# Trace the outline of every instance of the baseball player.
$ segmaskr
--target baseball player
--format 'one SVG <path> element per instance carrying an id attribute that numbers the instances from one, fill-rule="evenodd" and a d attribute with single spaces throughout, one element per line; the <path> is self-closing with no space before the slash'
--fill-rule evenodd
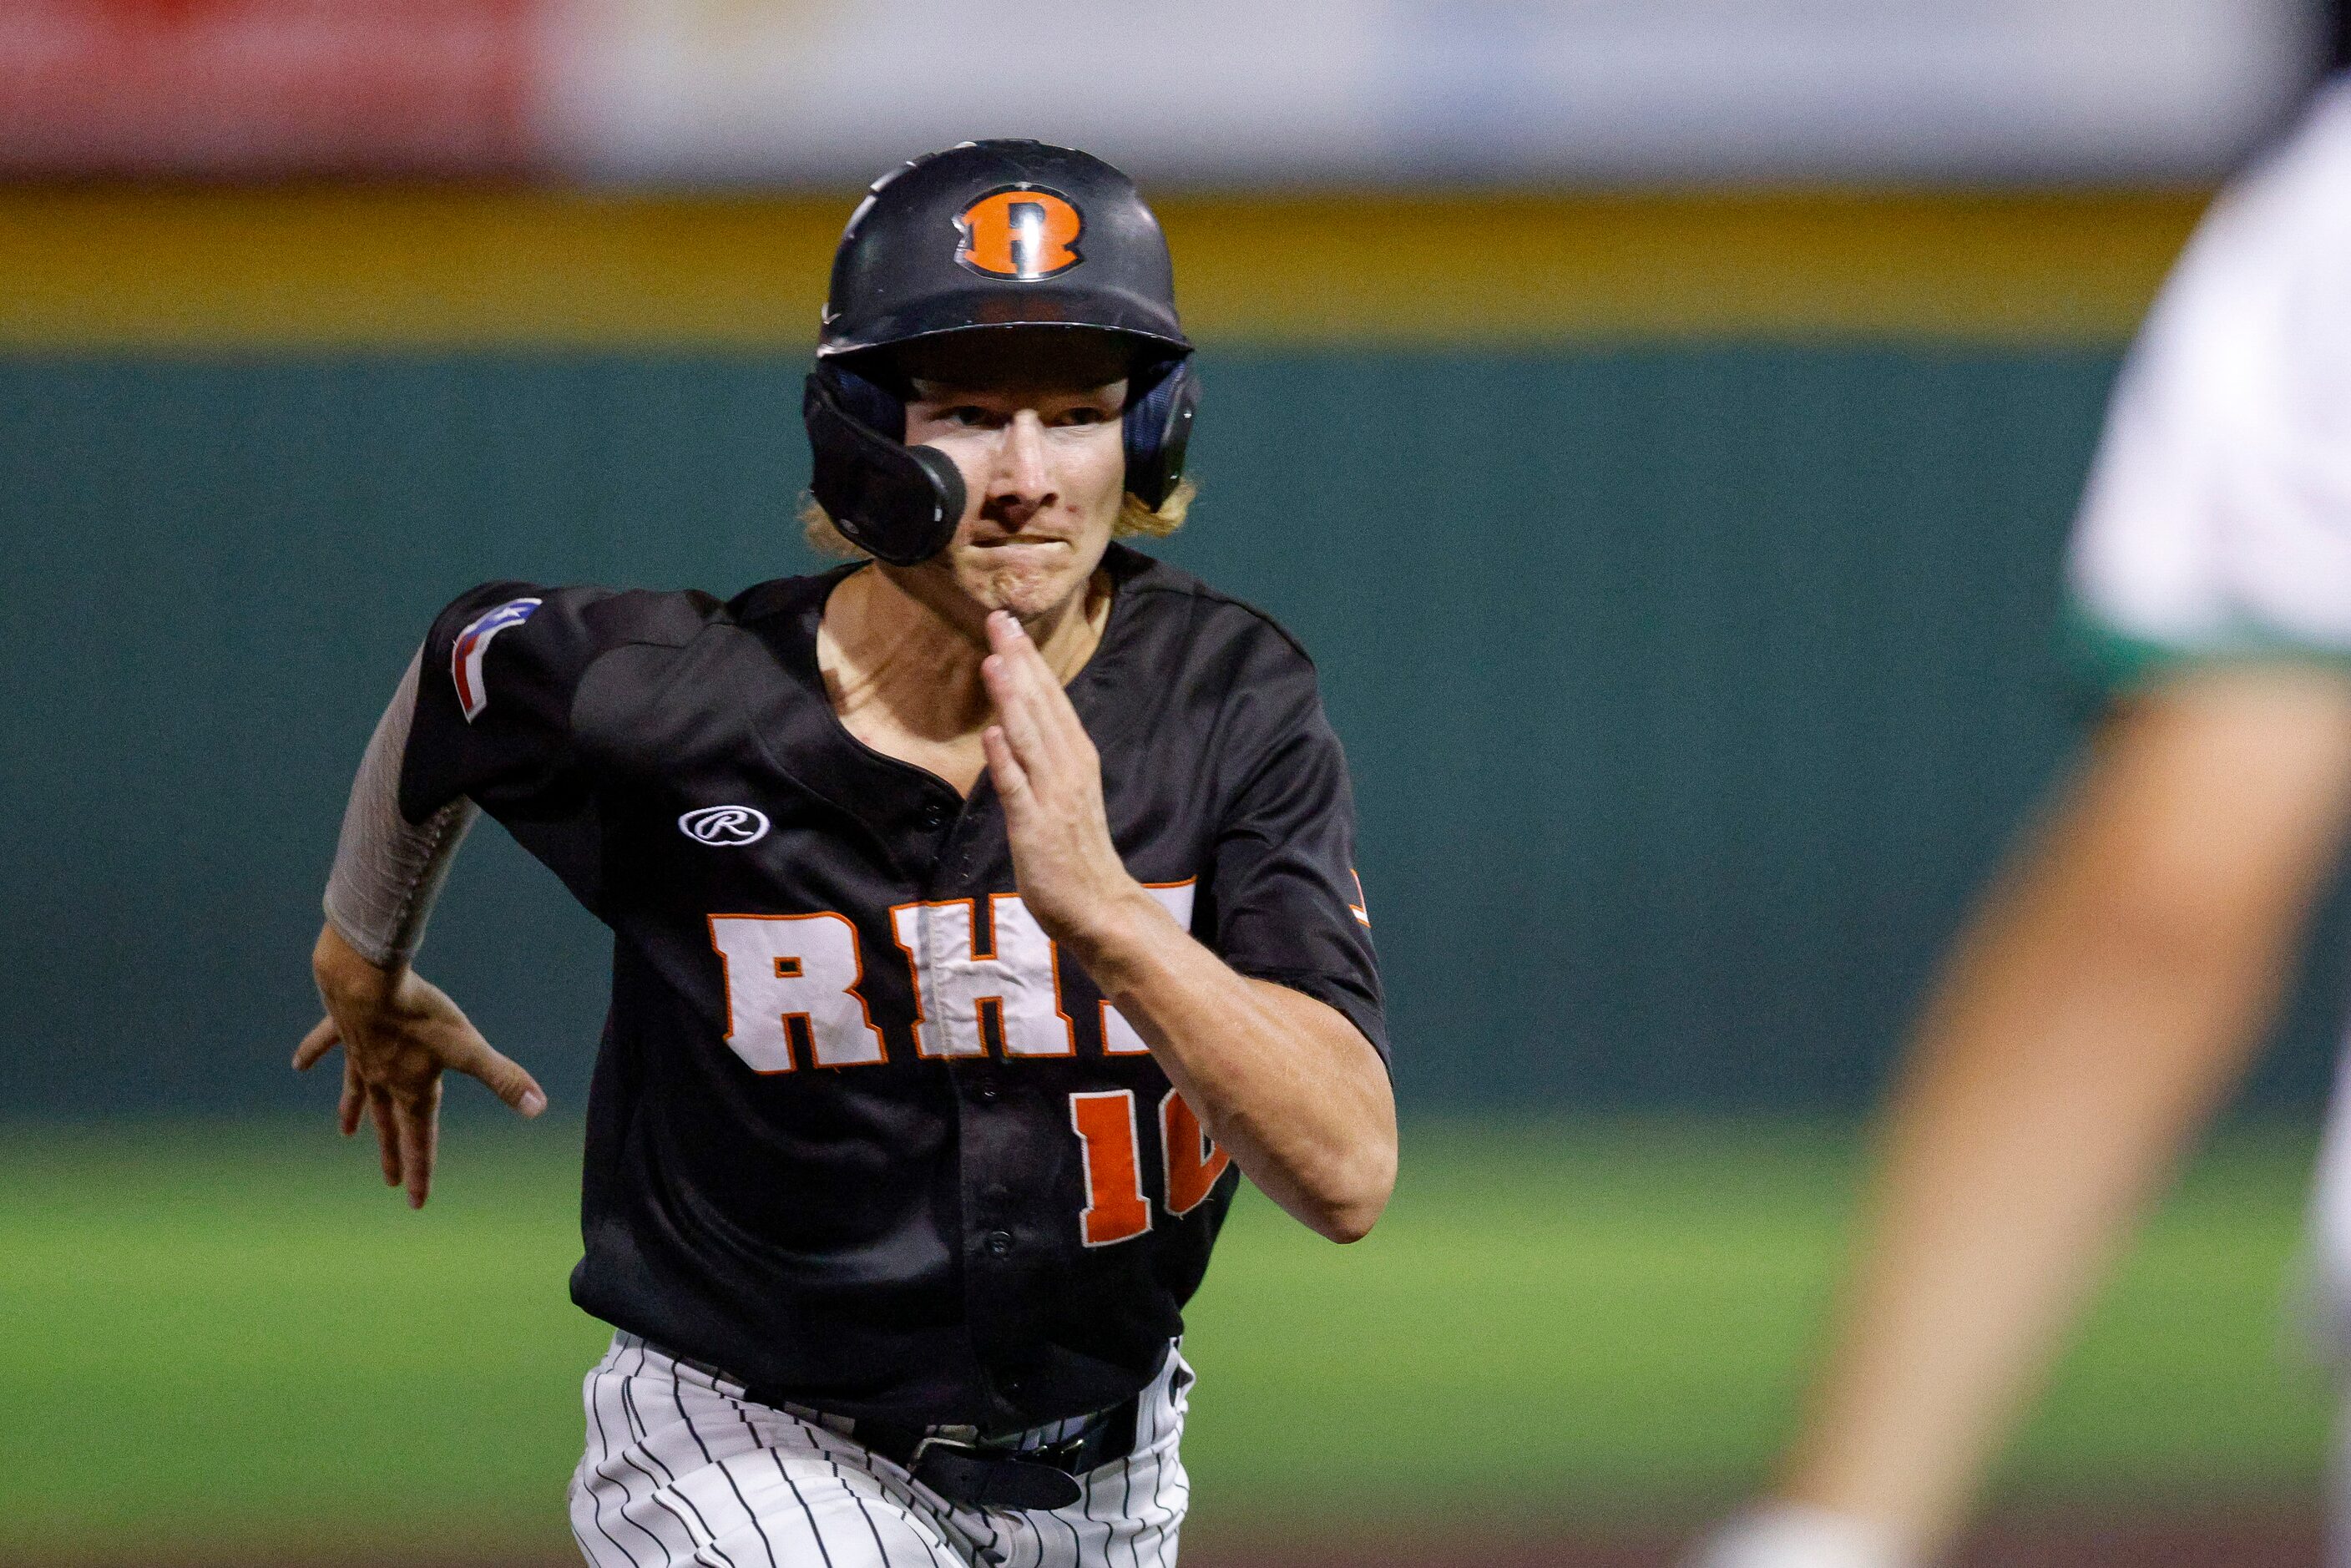
<path id="1" fill-rule="evenodd" d="M 574 1535 L 593 1568 L 1173 1565 L 1188 1490 L 1177 1448 L 1192 1376 L 1176 1344 L 1240 1173 L 1330 1239 L 1363 1236 L 1387 1201 L 1396 1155 L 1379 983 L 1353 860 L 1350 780 L 1304 652 L 1268 617 L 1113 540 L 1175 527 L 1196 390 L 1159 225 L 1123 174 L 1079 151 L 991 141 L 924 157 L 873 184 L 841 241 L 805 403 L 816 528 L 865 558 L 819 576 L 768 580 L 735 597 L 493 583 L 462 595 L 434 622 L 366 752 L 348 810 L 315 961 L 328 1015 L 299 1047 L 298 1067 L 343 1047 L 342 1131 L 373 1118 L 385 1179 L 426 1200 L 441 1071 L 472 1073 L 528 1116 L 545 1096 L 409 966 L 441 874 L 476 807 L 496 817 L 614 932 L 611 1009 L 590 1094 L 577 1303 L 618 1331 L 586 1382 L 587 1448 L 569 1493 Z"/>
<path id="2" fill-rule="evenodd" d="M 1731 1524 L 1695 1557 L 1706 1568 L 1893 1568 L 1932 1561 L 1954 1534 L 1981 1473 L 2059 1338 L 2185 1144 L 2225 1099 L 2270 1019 L 2308 915 L 2351 825 L 2351 83 L 2325 89 L 2295 137 L 2215 204 L 2165 288 L 2125 369 L 2083 506 L 2069 570 L 2079 624 L 2112 704 L 2094 744 L 1958 944 L 1896 1093 L 1840 1332 L 1774 1500 Z M 2351 1152 L 2338 1108 L 2320 1171 L 2316 1248 L 2335 1321 L 2351 1324 Z"/>

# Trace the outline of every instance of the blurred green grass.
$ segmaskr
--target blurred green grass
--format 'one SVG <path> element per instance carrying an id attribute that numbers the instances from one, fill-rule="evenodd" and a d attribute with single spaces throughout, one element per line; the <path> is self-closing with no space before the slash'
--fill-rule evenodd
<path id="1" fill-rule="evenodd" d="M 367 1153 L 306 1128 L 0 1129 L 0 1556 L 333 1541 L 340 1547 L 562 1546 L 561 1492 L 580 1439 L 577 1381 L 605 1337 L 564 1295 L 575 1246 L 576 1128 L 464 1124 L 451 1130 L 435 1203 L 417 1217 L 373 1182 Z M 1519 1521 L 1688 1511 L 1733 1494 L 1757 1476 L 1782 1424 L 1837 1254 L 1858 1151 L 1849 1131 L 1757 1123 L 1445 1123 L 1408 1130 L 1405 1184 L 1380 1230 L 1354 1249 L 1332 1248 L 1246 1194 L 1193 1313 L 1187 1353 L 1203 1375 L 1187 1444 L 1201 1523 L 1238 1529 L 1331 1516 L 1405 1521 L 1457 1512 Z M 2011 1460 L 2006 1488 L 2019 1495 L 2225 1501 L 2308 1490 L 2320 1472 L 2327 1401 L 2319 1375 L 2294 1367 L 2281 1312 L 2312 1147 L 2302 1130 L 2232 1132 L 2200 1159 L 2108 1294 Z"/>

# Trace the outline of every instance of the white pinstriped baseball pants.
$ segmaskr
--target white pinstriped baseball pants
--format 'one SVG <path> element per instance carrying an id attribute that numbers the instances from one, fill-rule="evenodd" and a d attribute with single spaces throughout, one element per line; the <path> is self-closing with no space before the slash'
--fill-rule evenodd
<path id="1" fill-rule="evenodd" d="M 569 1494 L 572 1531 L 591 1568 L 1175 1568 L 1189 1486 L 1178 1452 L 1191 1374 L 1176 1353 L 1140 1399 L 1135 1452 L 1081 1477 L 1081 1500 L 1061 1511 L 977 1510 L 950 1503 L 851 1437 L 745 1397 L 742 1388 L 684 1365 L 624 1332 L 584 1380 L 588 1445 Z"/>

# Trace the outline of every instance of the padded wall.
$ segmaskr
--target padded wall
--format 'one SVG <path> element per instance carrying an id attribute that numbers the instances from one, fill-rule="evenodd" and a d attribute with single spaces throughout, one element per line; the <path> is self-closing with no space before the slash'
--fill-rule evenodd
<path id="1" fill-rule="evenodd" d="M 2057 554 L 2115 360 L 2109 350 L 1716 346 L 1496 354 L 1339 350 L 1207 353 L 1195 522 L 1166 553 L 1286 620 L 1316 653 L 1359 779 L 1364 879 L 1391 980 L 1399 1074 L 1409 1103 L 1846 1107 L 1875 1080 L 1925 967 L 2008 828 L 2058 764 L 2073 724 L 2054 648 Z M 0 1110 L 72 1114 L 323 1103 L 282 1062 L 310 1015 L 305 959 L 349 771 L 408 650 L 441 601 L 492 575 L 733 588 L 808 564 L 788 519 L 806 460 L 794 415 L 798 356 L 562 353 L 45 357 L 0 360 L 0 538 L 8 543 L 6 724 L 0 735 Z M 576 1109 L 599 1019 L 603 934 L 491 826 L 469 847 L 423 964 Z M 2267 1081 L 2273 1096 L 2312 1093 L 2325 1073 L 2330 1007 L 2315 1001 Z"/>

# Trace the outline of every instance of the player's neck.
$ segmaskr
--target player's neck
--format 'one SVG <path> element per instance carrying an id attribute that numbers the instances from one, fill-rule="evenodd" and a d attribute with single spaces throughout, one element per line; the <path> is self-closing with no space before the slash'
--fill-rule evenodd
<path id="1" fill-rule="evenodd" d="M 826 605 L 819 634 L 819 663 L 834 711 L 852 733 L 871 747 L 937 773 L 967 794 L 984 764 L 978 737 L 994 716 L 979 672 L 987 653 L 984 608 L 967 615 L 929 603 L 882 571 L 868 569 L 852 574 L 835 587 Z M 1065 683 L 1082 668 L 1100 643 L 1112 597 L 1106 574 L 1097 572 L 1092 581 L 1055 612 L 1026 624 L 1049 664 Z"/>

